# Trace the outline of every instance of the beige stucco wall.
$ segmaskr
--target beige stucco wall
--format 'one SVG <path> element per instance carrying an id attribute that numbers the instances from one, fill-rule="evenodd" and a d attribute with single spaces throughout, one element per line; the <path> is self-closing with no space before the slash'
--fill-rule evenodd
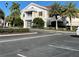
<path id="1" fill-rule="evenodd" d="M 44 11 L 40 11 L 42 12 L 42 16 L 39 16 L 39 12 L 32 12 L 32 22 L 34 18 L 39 17 L 43 19 L 45 23 L 45 26 L 43 27 L 47 27 L 47 22 L 48 14 L 47 13 L 49 12 Z"/>
<path id="2" fill-rule="evenodd" d="M 79 18 L 72 18 L 72 26 L 79 26 Z M 66 19 L 69 23 L 67 24 L 70 25 L 70 20 L 68 16 Z"/>
<path id="3" fill-rule="evenodd" d="M 38 7 L 33 5 L 29 5 L 29 7 L 28 5 L 26 9 L 25 7 L 25 9 L 21 11 L 21 18 L 24 22 L 24 28 L 28 27 L 27 26 L 27 20 L 31 19 L 33 21 L 34 18 L 39 17 L 43 19 L 45 23 L 44 27 L 47 27 L 47 21 L 49 17 L 48 12 L 48 10 L 41 8 Z M 79 18 L 72 18 L 72 26 L 79 26 Z M 26 13 L 25 12 L 33 9 L 35 12 L 32 12 L 32 17 L 28 17 Z M 66 19 L 68 22 L 68 24 L 66 25 L 70 26 L 70 20 L 68 16 Z M 39 12 L 42 12 L 44 14 L 41 16 L 39 16 Z M 25 14 L 25 17 L 23 17 L 23 14 Z"/>
<path id="4" fill-rule="evenodd" d="M 33 21 L 34 18 L 39 17 L 43 19 L 45 23 L 44 26 L 45 27 L 47 27 L 47 21 L 48 15 L 48 11 L 44 9 L 31 5 L 30 6 L 21 12 L 21 18 L 24 22 L 24 28 L 28 27 L 27 26 L 27 22 L 26 21 L 30 19 Z M 28 17 L 27 14 L 24 13 L 27 11 L 32 10 L 32 7 L 35 12 L 32 12 L 32 17 Z M 39 16 L 39 12 L 42 12 L 42 16 Z M 23 17 L 23 14 L 25 14 L 25 17 Z"/>

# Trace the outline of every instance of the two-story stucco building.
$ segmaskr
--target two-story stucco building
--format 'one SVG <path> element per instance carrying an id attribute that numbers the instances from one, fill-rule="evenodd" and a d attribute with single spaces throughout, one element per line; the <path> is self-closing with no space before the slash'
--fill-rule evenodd
<path id="1" fill-rule="evenodd" d="M 23 9 L 21 11 L 21 19 L 23 20 L 24 24 L 24 26 L 22 27 L 27 28 L 31 28 L 33 19 L 37 17 L 39 17 L 43 19 L 45 23 L 44 26 L 45 27 L 47 27 L 47 25 L 51 25 L 51 22 L 57 20 L 53 17 L 52 19 L 49 15 L 49 11 L 51 7 L 49 6 L 41 6 L 37 4 L 33 3 L 31 3 Z M 68 26 L 70 26 L 70 21 L 68 17 L 67 17 L 63 20 L 62 19 L 62 17 L 58 16 L 58 20 L 61 21 L 64 21 L 62 22 L 64 23 Z M 72 26 L 78 26 L 79 24 L 79 18 L 72 18 Z M 68 21 L 68 23 L 65 22 Z"/>

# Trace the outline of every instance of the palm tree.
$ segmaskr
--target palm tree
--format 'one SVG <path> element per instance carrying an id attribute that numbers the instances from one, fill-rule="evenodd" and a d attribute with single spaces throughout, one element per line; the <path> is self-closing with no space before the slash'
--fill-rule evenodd
<path id="1" fill-rule="evenodd" d="M 56 30 L 58 30 L 58 19 L 57 21 L 58 17 L 57 16 L 61 14 L 61 5 L 57 2 L 55 2 L 51 7 L 51 9 L 49 11 L 50 16 L 53 16 L 51 17 L 55 16 L 56 20 Z"/>
<path id="2" fill-rule="evenodd" d="M 10 12 L 11 12 L 10 16 L 12 17 L 13 21 L 13 26 L 15 26 L 15 22 L 14 22 L 18 16 L 19 18 L 20 16 L 20 4 L 15 2 L 12 2 L 12 6 L 10 8 Z"/>
<path id="3" fill-rule="evenodd" d="M 15 12 L 16 16 L 19 15 L 20 15 L 20 4 L 15 2 L 12 2 L 12 6 L 10 8 L 11 15 L 12 13 L 14 15 Z"/>
<path id="4" fill-rule="evenodd" d="M 66 11 L 62 14 L 64 15 L 68 17 L 69 17 L 70 21 L 70 30 L 72 30 L 72 19 L 73 17 L 77 17 L 78 13 L 77 15 L 77 10 L 74 3 L 71 2 L 67 4 L 65 10 Z"/>

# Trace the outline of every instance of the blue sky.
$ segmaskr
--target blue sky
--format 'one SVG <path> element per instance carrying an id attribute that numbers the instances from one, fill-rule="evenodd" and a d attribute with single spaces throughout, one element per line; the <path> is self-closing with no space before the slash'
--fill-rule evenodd
<path id="1" fill-rule="evenodd" d="M 27 6 L 27 5 L 31 3 L 31 2 L 36 3 L 43 6 L 49 6 L 55 2 L 53 1 L 15 1 L 18 2 L 20 4 L 20 8 L 21 10 Z M 10 13 L 9 9 L 12 4 L 12 1 L 8 1 L 8 5 L 9 4 L 7 8 L 5 6 L 6 1 L 0 1 L 0 7 L 4 12 L 7 17 Z M 60 4 L 63 5 L 68 3 L 68 1 L 59 1 Z M 75 1 L 72 3 L 75 3 L 77 8 L 79 9 L 79 1 Z"/>

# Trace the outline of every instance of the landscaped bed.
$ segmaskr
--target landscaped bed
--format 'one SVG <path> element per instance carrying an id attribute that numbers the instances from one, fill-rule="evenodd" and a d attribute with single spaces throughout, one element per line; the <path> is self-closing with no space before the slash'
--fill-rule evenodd
<path id="1" fill-rule="evenodd" d="M 6 34 L 19 33 L 25 33 L 29 32 L 29 29 L 27 28 L 19 28 L 15 29 L 11 28 L 1 28 L 0 30 L 0 34 Z"/>
<path id="2" fill-rule="evenodd" d="M 43 29 L 48 30 L 60 31 L 69 31 L 74 32 L 77 30 L 77 26 L 73 26 L 72 28 L 74 29 L 71 31 L 70 28 L 71 27 L 58 27 L 58 30 L 55 29 L 55 27 L 48 27 Z"/>

